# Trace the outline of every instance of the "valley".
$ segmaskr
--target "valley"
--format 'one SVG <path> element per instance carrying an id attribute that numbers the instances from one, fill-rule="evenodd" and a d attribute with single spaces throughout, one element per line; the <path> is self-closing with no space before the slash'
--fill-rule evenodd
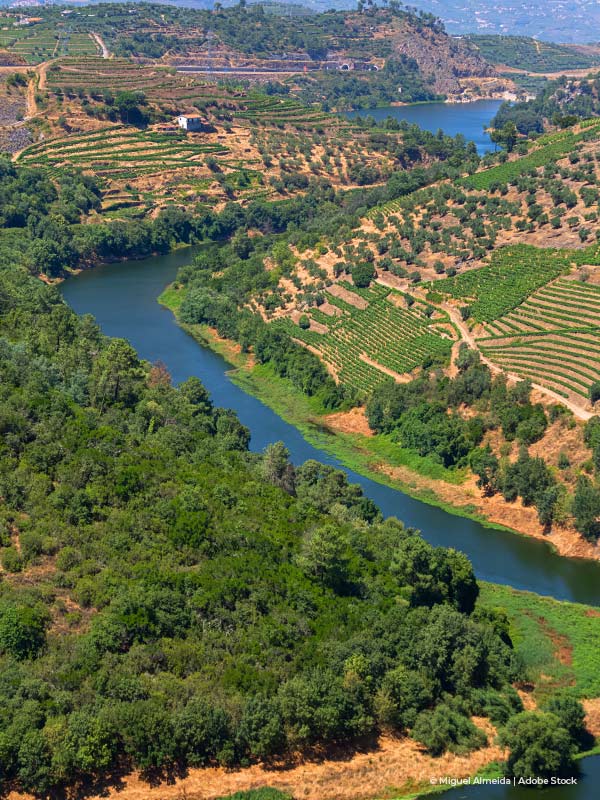
<path id="1" fill-rule="evenodd" d="M 590 800 L 597 763 L 600 519 L 600 82 L 595 49 L 541 44 L 523 37 L 451 37 L 436 17 L 394 5 L 321 13 L 271 6 L 202 9 L 109 3 L 69 8 L 43 7 L 30 19 L 19 8 L 1 11 L 0 257 L 0 785 L 9 798 L 123 796 L 242 800 L 397 798 L 427 794 L 438 778 L 513 778 L 507 798 L 525 800 L 516 779 L 581 774 L 576 800 Z M 472 797 L 488 798 L 485 782 Z M 455 120 L 449 132 L 436 119 Z"/>

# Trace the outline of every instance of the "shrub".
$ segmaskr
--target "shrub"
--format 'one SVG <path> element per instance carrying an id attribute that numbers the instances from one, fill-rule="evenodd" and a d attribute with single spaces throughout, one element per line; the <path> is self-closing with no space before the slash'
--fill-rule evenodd
<path id="1" fill-rule="evenodd" d="M 589 395 L 591 403 L 596 403 L 600 398 L 600 381 L 595 381 L 597 382 L 592 383 L 589 390 Z"/>
<path id="2" fill-rule="evenodd" d="M 23 567 L 23 562 L 20 554 L 14 547 L 7 548 L 2 554 L 1 559 L 2 566 L 8 573 L 16 573 L 21 571 Z"/>
<path id="3" fill-rule="evenodd" d="M 431 755 L 439 756 L 448 750 L 456 754 L 463 754 L 486 745 L 487 738 L 484 732 L 476 727 L 468 718 L 446 705 L 440 704 L 433 710 L 425 711 L 418 715 L 414 726 L 411 732 L 411 737 L 426 746 Z"/>

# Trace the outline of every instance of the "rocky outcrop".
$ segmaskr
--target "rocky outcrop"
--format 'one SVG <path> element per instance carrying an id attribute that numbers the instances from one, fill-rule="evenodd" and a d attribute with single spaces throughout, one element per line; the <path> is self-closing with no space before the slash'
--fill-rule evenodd
<path id="1" fill-rule="evenodd" d="M 401 21 L 394 30 L 390 31 L 390 42 L 393 54 L 412 58 L 416 61 L 423 76 L 433 79 L 433 88 L 438 94 L 457 95 L 462 91 L 461 78 L 491 78 L 497 75 L 495 69 L 482 58 L 474 47 L 466 39 L 450 37 L 445 33 L 423 26 L 417 29 L 407 21 Z"/>

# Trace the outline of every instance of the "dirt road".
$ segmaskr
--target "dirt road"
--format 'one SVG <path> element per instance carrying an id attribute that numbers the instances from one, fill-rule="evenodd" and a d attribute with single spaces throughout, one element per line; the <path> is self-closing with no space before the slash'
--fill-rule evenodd
<path id="1" fill-rule="evenodd" d="M 455 365 L 461 342 L 467 343 L 470 347 L 478 352 L 483 363 L 487 365 L 493 373 L 504 373 L 510 381 L 516 382 L 522 380 L 522 376 L 507 372 L 482 354 L 475 338 L 455 307 L 445 301 L 444 303 L 432 304 L 446 313 L 459 332 L 461 338 L 452 347 L 450 371 L 450 376 L 454 377 L 457 373 Z M 532 387 L 549 398 L 569 408 L 576 417 L 584 421 L 590 419 L 594 414 L 572 401 L 546 387 L 536 383 L 532 383 Z M 378 277 L 377 282 L 389 288 L 398 289 L 398 286 L 389 281 L 386 281 L 385 277 Z M 402 287 L 403 292 L 409 289 L 408 281 L 406 287 Z M 421 299 L 424 299 L 424 293 Z"/>
<path id="2" fill-rule="evenodd" d="M 100 35 L 94 32 L 91 32 L 90 35 L 101 49 L 103 58 L 107 59 L 111 57 L 111 54 Z"/>
<path id="3" fill-rule="evenodd" d="M 516 381 L 522 380 L 522 376 L 507 372 L 493 362 L 482 354 L 478 346 L 476 341 L 468 327 L 462 319 L 457 309 L 447 303 L 442 303 L 439 307 L 448 313 L 452 322 L 457 326 L 461 336 L 461 340 L 465 342 L 472 348 L 478 352 L 482 362 L 486 364 L 492 372 L 501 373 L 505 374 L 509 380 Z M 541 393 L 569 408 L 576 417 L 582 420 L 589 420 L 594 414 L 546 387 L 536 383 L 532 383 L 532 387 Z"/>

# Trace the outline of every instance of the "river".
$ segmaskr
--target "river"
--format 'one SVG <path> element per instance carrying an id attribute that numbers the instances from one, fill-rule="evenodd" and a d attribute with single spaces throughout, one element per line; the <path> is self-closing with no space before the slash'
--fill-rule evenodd
<path id="1" fill-rule="evenodd" d="M 259 452 L 270 442 L 283 440 L 297 464 L 311 457 L 341 468 L 340 464 L 325 452 L 310 445 L 295 428 L 286 423 L 260 401 L 242 391 L 228 377 L 229 366 L 220 356 L 201 346 L 176 325 L 173 314 L 155 302 L 163 288 L 174 279 L 178 268 L 191 258 L 190 251 L 180 250 L 171 254 L 141 261 L 106 265 L 84 272 L 62 284 L 63 295 L 76 312 L 93 314 L 106 334 L 128 339 L 143 357 L 153 362 L 159 360 L 166 364 L 175 383 L 197 374 L 209 390 L 216 405 L 233 408 L 241 421 L 252 430 L 251 448 Z M 358 482 L 386 515 L 393 515 L 420 529 L 427 540 L 437 545 L 452 546 L 464 551 L 471 559 L 479 578 L 564 599 L 600 605 L 600 565 L 592 562 L 570 560 L 553 554 L 543 542 L 488 528 L 474 521 L 458 517 L 413 499 L 402 493 L 346 470 L 352 480 Z M 483 786 L 461 787 L 443 795 L 444 800 L 589 800 L 596 800 L 600 783 L 600 757 L 592 757 L 582 764 L 584 780 L 574 787 L 555 787 L 545 790 L 506 786 Z"/>
<path id="2" fill-rule="evenodd" d="M 450 103 L 436 102 L 402 106 L 393 106 L 350 112 L 344 115 L 351 119 L 360 116 L 371 116 L 379 122 L 390 116 L 399 121 L 403 120 L 435 133 L 440 129 L 452 136 L 463 134 L 468 139 L 474 142 L 480 155 L 490 151 L 495 147 L 485 130 L 495 115 L 502 102 L 501 100 L 480 100 L 467 103 Z"/>
<path id="3" fill-rule="evenodd" d="M 177 325 L 172 314 L 155 302 L 163 288 L 175 278 L 178 268 L 192 258 L 190 251 L 180 250 L 170 254 L 141 261 L 104 265 L 68 280 L 61 286 L 65 299 L 79 313 L 93 313 L 106 335 L 127 338 L 142 356 L 152 362 L 160 360 L 166 364 L 175 383 L 197 374 L 210 392 L 216 405 L 234 409 L 241 420 L 252 432 L 251 448 L 258 451 L 277 440 L 284 441 L 295 464 L 311 458 L 342 468 L 342 464 L 305 440 L 298 430 L 284 421 L 265 405 L 232 383 L 228 375 L 229 365 L 219 356 L 200 346 Z M 456 516 L 346 469 L 352 481 L 358 482 L 386 516 L 395 515 L 409 525 L 420 529 L 427 540 L 434 544 L 458 548 L 469 556 L 480 579 L 503 584 L 564 600 L 600 605 L 600 563 L 568 559 L 557 555 L 542 541 L 487 527 L 476 521 Z"/>

